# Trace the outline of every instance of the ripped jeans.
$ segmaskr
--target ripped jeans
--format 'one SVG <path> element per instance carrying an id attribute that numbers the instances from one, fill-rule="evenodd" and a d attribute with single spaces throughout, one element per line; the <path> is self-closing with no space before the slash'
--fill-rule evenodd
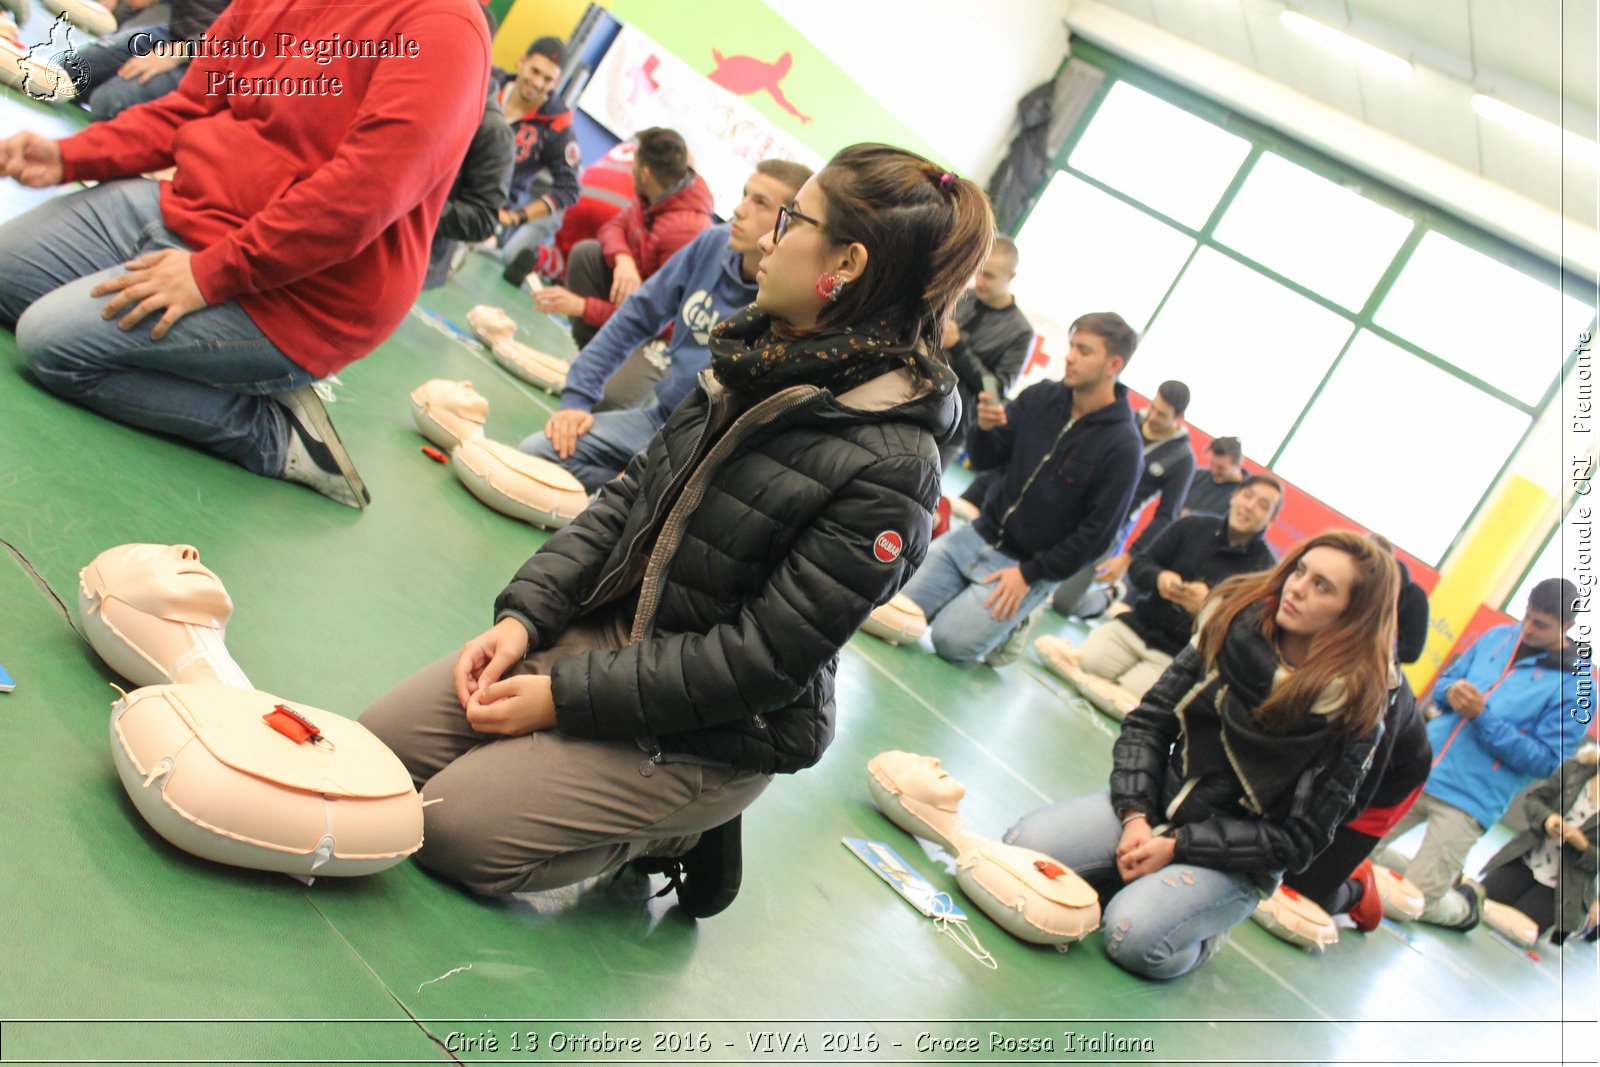
<path id="1" fill-rule="evenodd" d="M 1156 979 L 1176 978 L 1196 968 L 1220 948 L 1228 931 L 1251 915 L 1261 897 L 1248 875 L 1176 863 L 1123 885 L 1116 868 L 1115 853 L 1123 828 L 1106 791 L 1061 801 L 1036 810 L 1020 818 L 1005 835 L 1004 842 L 1043 852 L 1069 867 L 1103 894 L 1113 893 L 1103 911 L 1102 928 L 1107 954 L 1116 964 L 1133 973 Z"/>

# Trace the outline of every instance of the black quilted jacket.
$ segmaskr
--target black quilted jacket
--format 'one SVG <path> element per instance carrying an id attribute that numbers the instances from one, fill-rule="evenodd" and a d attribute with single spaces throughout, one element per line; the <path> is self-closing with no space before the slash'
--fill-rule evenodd
<path id="1" fill-rule="evenodd" d="M 546 647 L 583 612 L 639 593 L 633 644 L 616 651 L 597 650 L 559 660 L 551 672 L 558 728 L 569 736 L 643 739 L 655 750 L 712 759 L 762 773 L 790 773 L 816 763 L 833 736 L 837 653 L 875 607 L 889 600 L 924 560 L 940 488 L 936 440 L 950 434 L 957 416 L 953 374 L 941 371 L 938 385 L 912 398 L 905 371 L 838 397 L 810 386 L 792 387 L 730 425 L 732 403 L 707 372 L 650 445 L 573 523 L 554 534 L 496 600 L 496 619 L 517 616 L 531 629 L 531 648 Z M 864 410 L 865 394 L 893 383 L 884 410 Z"/>
<path id="2" fill-rule="evenodd" d="M 1238 755 L 1230 755 L 1231 768 L 1214 768 L 1191 785 L 1172 823 L 1176 826 L 1174 862 L 1246 874 L 1268 892 L 1286 871 L 1302 871 L 1329 845 L 1334 832 L 1349 814 L 1383 732 L 1381 724 L 1360 739 L 1329 730 L 1321 747 L 1284 745 L 1284 762 L 1272 767 L 1247 767 Z M 1168 808 L 1185 786 L 1182 758 L 1185 728 L 1216 731 L 1217 717 L 1198 714 L 1197 702 L 1214 700 L 1223 686 L 1216 672 L 1206 672 L 1193 643 L 1185 646 L 1136 710 L 1127 717 L 1115 746 L 1110 788 L 1114 809 L 1144 811 L 1153 826 L 1168 822 Z M 1239 771 L 1249 777 L 1254 772 L 1279 784 L 1270 796 L 1258 792 L 1265 809 L 1259 813 L 1252 810 Z"/>

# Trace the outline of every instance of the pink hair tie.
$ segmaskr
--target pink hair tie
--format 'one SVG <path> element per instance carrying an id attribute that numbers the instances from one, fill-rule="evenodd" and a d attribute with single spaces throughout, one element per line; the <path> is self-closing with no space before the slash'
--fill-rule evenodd
<path id="1" fill-rule="evenodd" d="M 958 177 L 952 172 L 947 171 L 942 173 L 939 179 L 939 185 L 942 191 L 948 192 L 952 189 Z"/>

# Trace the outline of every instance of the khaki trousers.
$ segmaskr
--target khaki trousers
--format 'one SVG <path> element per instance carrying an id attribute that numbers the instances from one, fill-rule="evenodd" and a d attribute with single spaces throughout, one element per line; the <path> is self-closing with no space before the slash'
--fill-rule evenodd
<path id="1" fill-rule="evenodd" d="M 424 846 L 415 858 L 422 866 L 483 896 L 556 888 L 611 871 L 639 856 L 675 856 L 691 848 L 702 832 L 727 822 L 753 802 L 770 782 L 770 776 L 724 766 L 677 762 L 654 763 L 639 741 L 574 739 L 552 730 L 509 739 L 472 730 L 453 689 L 452 672 L 458 654 L 453 653 L 407 678 L 363 713 L 360 721 L 396 753 L 429 803 L 424 812 Z M 620 617 L 576 624 L 552 647 L 535 652 L 509 673 L 548 673 L 556 659 L 595 647 L 620 647 L 628 635 Z"/>
<path id="2" fill-rule="evenodd" d="M 1138 698 L 1142 698 L 1162 675 L 1175 657 L 1156 649 L 1152 649 L 1130 626 L 1119 620 L 1112 620 L 1097 627 L 1089 634 L 1081 647 L 1081 667 L 1086 673 L 1109 679 Z"/>
<path id="3" fill-rule="evenodd" d="M 1378 846 L 1373 855 L 1374 861 L 1404 874 L 1423 894 L 1426 902 L 1421 921 L 1445 925 L 1454 925 L 1467 917 L 1469 910 L 1465 900 L 1451 891 L 1465 868 L 1468 852 L 1486 830 L 1468 813 L 1424 792 Z M 1396 840 L 1422 822 L 1428 824 L 1423 841 L 1409 861 L 1392 846 Z"/>

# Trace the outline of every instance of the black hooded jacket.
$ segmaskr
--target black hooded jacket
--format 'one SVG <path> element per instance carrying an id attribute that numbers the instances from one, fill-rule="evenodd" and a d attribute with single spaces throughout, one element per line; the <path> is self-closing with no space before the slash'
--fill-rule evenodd
<path id="1" fill-rule="evenodd" d="M 931 389 L 901 369 L 838 396 L 813 386 L 794 386 L 743 412 L 707 371 L 648 448 L 570 525 L 555 533 L 495 601 L 496 618 L 517 617 L 531 630 L 530 649 L 546 647 L 582 614 L 636 597 L 633 643 L 619 650 L 596 650 L 559 660 L 551 671 L 558 730 L 575 737 L 639 739 L 652 749 L 766 773 L 790 773 L 816 763 L 833 736 L 837 653 L 875 607 L 889 600 L 924 560 L 940 490 L 937 439 L 952 433 L 958 412 L 953 376 L 941 368 Z"/>

